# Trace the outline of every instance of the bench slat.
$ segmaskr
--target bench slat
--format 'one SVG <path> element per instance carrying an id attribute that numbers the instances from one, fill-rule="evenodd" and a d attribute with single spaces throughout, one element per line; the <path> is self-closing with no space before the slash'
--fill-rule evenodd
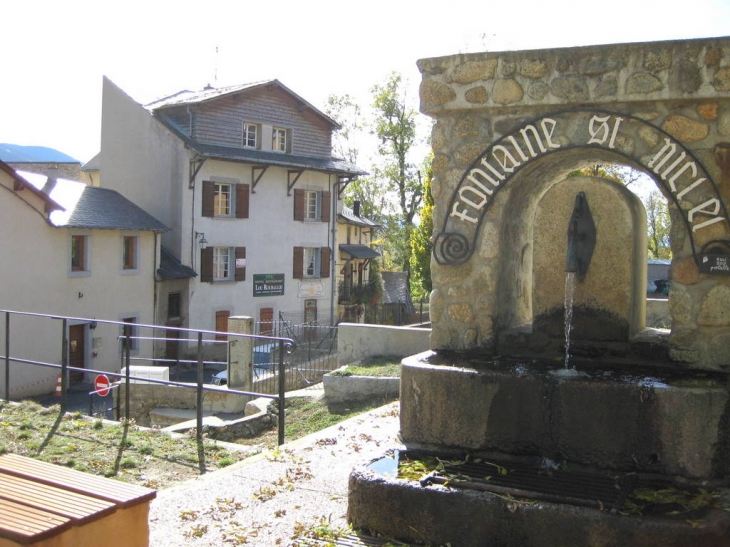
<path id="1" fill-rule="evenodd" d="M 78 493 L 115 503 L 121 507 L 127 507 L 150 501 L 156 497 L 156 491 L 140 486 L 124 483 L 103 477 L 92 475 L 71 469 L 14 454 L 5 454 L 0 456 L 0 472 L 32 480 Z"/>
<path id="2" fill-rule="evenodd" d="M 31 480 L 0 473 L 0 498 L 13 502 L 56 514 L 71 519 L 76 524 L 82 524 L 102 517 L 117 510 L 115 503 L 87 496 L 52 486 L 35 482 Z"/>
<path id="3" fill-rule="evenodd" d="M 21 544 L 29 544 L 41 541 L 64 531 L 71 526 L 71 519 L 7 500 L 0 499 L 0 536 Z"/>

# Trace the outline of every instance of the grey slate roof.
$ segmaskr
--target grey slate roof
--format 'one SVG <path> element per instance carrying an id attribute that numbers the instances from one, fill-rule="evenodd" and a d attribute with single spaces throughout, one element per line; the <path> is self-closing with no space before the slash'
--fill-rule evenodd
<path id="1" fill-rule="evenodd" d="M 371 219 L 363 216 L 356 216 L 351 208 L 347 207 L 343 207 L 342 212 L 338 214 L 338 218 L 349 224 L 374 228 L 382 226 Z"/>
<path id="2" fill-rule="evenodd" d="M 283 90 L 308 107 L 315 113 L 337 129 L 341 127 L 337 122 L 295 93 L 276 79 L 270 79 L 251 83 L 229 86 L 220 88 L 206 87 L 205 89 L 197 91 L 183 90 L 167 97 L 162 98 L 147 104 L 144 107 L 151 111 L 161 110 L 167 108 L 193 104 L 198 104 L 213 100 L 224 96 L 247 91 L 266 86 L 276 86 Z"/>
<path id="3" fill-rule="evenodd" d="M 161 259 L 160 266 L 157 271 L 159 277 L 163 280 L 182 279 L 196 277 L 197 273 L 191 268 L 182 264 L 179 259 L 176 258 L 171 251 L 163 246 L 161 249 Z"/>
<path id="4" fill-rule="evenodd" d="M 381 272 L 381 276 L 383 281 L 383 295 L 380 303 L 389 304 L 401 303 L 404 304 L 408 312 L 412 311 L 413 306 L 408 289 L 407 278 L 408 280 L 408 272 Z"/>
<path id="5" fill-rule="evenodd" d="M 167 227 L 142 209 L 115 191 L 103 188 L 86 186 L 68 220 L 64 226 L 70 228 L 101 229 L 134 230 L 161 232 L 170 231 Z"/>
<path id="6" fill-rule="evenodd" d="M 330 157 L 330 158 L 302 156 L 250 149 L 219 146 L 200 143 L 183 136 L 188 145 L 204 157 L 234 161 L 257 163 L 287 167 L 307 169 L 339 173 L 345 175 L 365 175 L 368 173 L 344 159 Z"/>
<path id="7" fill-rule="evenodd" d="M 105 229 L 165 232 L 170 230 L 155 218 L 114 190 L 91 186 L 75 181 L 51 178 L 35 173 L 19 171 L 15 172 L 38 191 L 60 205 L 62 209 L 52 211 L 49 216 L 49 222 L 56 227 L 87 229 Z"/>
<path id="8" fill-rule="evenodd" d="M 344 252 L 357 259 L 369 259 L 380 257 L 380 253 L 370 248 L 369 246 L 360 244 L 339 244 L 339 250 Z"/>

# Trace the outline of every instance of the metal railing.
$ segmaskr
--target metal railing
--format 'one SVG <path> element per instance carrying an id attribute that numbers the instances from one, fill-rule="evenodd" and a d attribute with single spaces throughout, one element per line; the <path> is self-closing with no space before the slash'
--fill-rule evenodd
<path id="1" fill-rule="evenodd" d="M 134 323 L 134 329 L 153 329 L 165 331 L 178 331 L 192 337 L 177 340 L 194 343 L 196 359 L 187 361 L 195 364 L 197 371 L 196 385 L 192 386 L 186 383 L 143 377 L 131 376 L 133 341 L 138 340 L 152 341 L 166 339 L 161 337 L 135 337 L 127 333 L 115 338 L 122 341 L 121 356 L 122 364 L 126 366 L 125 374 L 108 370 L 74 367 L 69 365 L 69 323 L 92 325 L 95 330 L 100 325 L 112 325 L 121 329 L 131 326 L 127 322 L 16 311 L 12 310 L 0 310 L 5 319 L 5 348 L 4 355 L 0 355 L 0 362 L 4 361 L 4 370 L 5 400 L 10 401 L 11 363 L 49 368 L 60 371 L 61 394 L 59 404 L 64 413 L 67 407 L 67 396 L 70 380 L 70 372 L 89 374 L 102 374 L 125 383 L 125 418 L 129 420 L 131 384 L 132 380 L 197 390 L 196 411 L 196 437 L 201 442 L 203 434 L 203 391 L 225 391 L 226 393 L 250 397 L 261 397 L 276 400 L 278 409 L 278 444 L 284 444 L 284 409 L 287 365 L 285 359 L 287 348 L 295 346 L 294 340 L 282 337 L 252 335 Z M 223 388 L 204 384 L 204 336 L 220 337 L 225 336 L 229 339 L 251 338 L 257 343 L 273 344 L 276 348 L 277 390 L 276 394 Z M 22 358 L 11 354 L 11 317 L 22 317 L 61 322 L 61 339 L 60 364 L 33 359 Z M 161 360 L 135 356 L 133 360 L 148 360 L 153 362 Z M 207 363 L 220 363 L 220 361 L 207 361 Z"/>

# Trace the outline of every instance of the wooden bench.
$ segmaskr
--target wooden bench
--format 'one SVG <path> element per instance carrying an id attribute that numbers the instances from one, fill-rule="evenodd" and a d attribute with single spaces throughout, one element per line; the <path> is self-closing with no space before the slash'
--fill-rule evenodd
<path id="1" fill-rule="evenodd" d="M 35 547 L 54 546 L 84 547 L 103 544 L 107 547 L 147 547 L 149 535 L 148 519 L 149 503 L 156 495 L 155 491 L 12 454 L 0 455 L 0 547 L 31 545 Z"/>

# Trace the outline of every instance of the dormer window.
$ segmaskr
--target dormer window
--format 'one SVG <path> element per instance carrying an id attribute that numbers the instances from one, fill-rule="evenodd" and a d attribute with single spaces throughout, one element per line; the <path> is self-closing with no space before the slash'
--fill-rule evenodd
<path id="1" fill-rule="evenodd" d="M 258 125 L 253 123 L 247 122 L 243 122 L 243 140 L 242 145 L 247 148 L 258 148 Z"/>
<path id="2" fill-rule="evenodd" d="M 287 130 L 283 128 L 274 127 L 272 133 L 272 150 L 278 152 L 287 152 Z"/>

